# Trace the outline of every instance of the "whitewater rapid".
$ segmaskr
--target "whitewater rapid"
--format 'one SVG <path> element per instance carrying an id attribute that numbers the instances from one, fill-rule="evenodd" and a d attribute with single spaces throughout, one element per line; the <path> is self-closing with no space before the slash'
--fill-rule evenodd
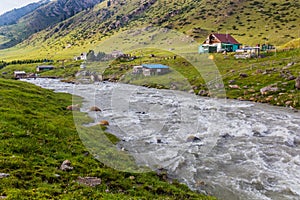
<path id="1" fill-rule="evenodd" d="M 160 90 L 130 85 L 113 83 L 80 84 L 76 85 L 64 83 L 54 79 L 29 79 L 25 81 L 59 92 L 65 92 L 81 96 L 85 99 L 81 111 L 88 112 L 90 107 L 95 105 L 101 108 L 102 112 L 96 113 L 92 112 L 88 113 L 97 122 L 104 119 L 110 121 L 109 131 L 118 136 L 122 141 L 117 145 L 133 155 L 137 163 L 154 169 L 163 168 L 167 170 L 169 175 L 188 185 L 192 189 L 216 196 L 220 199 L 229 200 L 246 200 L 281 200 L 285 199 L 292 200 L 300 199 L 300 114 L 289 109 L 260 104 L 230 100 L 204 98 L 183 92 L 168 90 Z M 191 137 L 198 138 L 190 141 Z"/>

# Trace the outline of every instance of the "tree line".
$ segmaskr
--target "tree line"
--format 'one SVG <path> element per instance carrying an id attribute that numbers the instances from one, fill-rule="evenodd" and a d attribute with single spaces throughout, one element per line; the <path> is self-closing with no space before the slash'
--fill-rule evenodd
<path id="1" fill-rule="evenodd" d="M 0 60 L 0 69 L 1 69 L 9 65 L 22 64 L 31 64 L 33 63 L 54 62 L 53 60 L 45 59 L 28 59 L 26 60 L 15 60 L 8 62 L 2 60 L 1 62 Z"/>

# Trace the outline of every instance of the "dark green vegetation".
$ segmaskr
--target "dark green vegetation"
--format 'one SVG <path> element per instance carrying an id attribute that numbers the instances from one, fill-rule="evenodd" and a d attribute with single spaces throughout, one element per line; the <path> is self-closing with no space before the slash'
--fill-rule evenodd
<path id="1" fill-rule="evenodd" d="M 171 184 L 165 180 L 166 174 L 157 175 L 153 173 L 132 174 L 132 173 L 119 172 L 105 166 L 88 154 L 86 149 L 82 144 L 74 125 L 72 111 L 66 110 L 66 107 L 72 103 L 71 99 L 71 95 L 58 93 L 43 89 L 24 82 L 2 79 L 0 79 L 0 97 L 1 101 L 0 108 L 1 113 L 0 118 L 0 173 L 6 173 L 11 176 L 0 179 L 0 196 L 6 196 L 6 199 L 213 199 L 190 191 L 186 186 L 180 184 L 175 181 Z M 101 184 L 95 187 L 87 186 L 83 184 L 79 184 L 77 180 L 79 176 L 84 177 L 97 177 L 101 179 Z M 71 161 L 73 170 L 68 172 L 59 169 L 62 162 L 67 159 Z M 75 112 L 81 116 L 80 121 L 87 123 L 90 119 L 86 117 L 84 113 Z"/>

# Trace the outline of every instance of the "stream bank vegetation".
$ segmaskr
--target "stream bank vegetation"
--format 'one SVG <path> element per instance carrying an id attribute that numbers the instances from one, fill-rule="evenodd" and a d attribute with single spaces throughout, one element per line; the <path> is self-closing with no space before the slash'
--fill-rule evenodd
<path id="1" fill-rule="evenodd" d="M 226 98 L 250 101 L 264 103 L 268 103 L 273 105 L 290 107 L 300 109 L 300 93 L 296 86 L 297 77 L 300 77 L 300 48 L 285 51 L 271 52 L 263 53 L 262 58 L 244 59 L 238 59 L 234 58 L 234 53 L 229 53 L 226 55 L 215 53 L 206 56 L 213 60 L 220 74 L 214 82 L 218 82 L 218 79 L 222 79 L 224 86 L 222 85 L 226 91 Z M 206 69 L 198 70 L 183 58 L 170 52 L 166 52 L 155 50 L 146 50 L 142 52 L 135 52 L 139 58 L 131 61 L 117 59 L 110 63 L 109 67 L 104 70 L 103 75 L 105 80 L 116 81 L 161 89 L 176 89 L 183 90 L 203 96 L 211 96 L 207 84 L 212 84 L 214 83 L 206 83 L 200 72 L 207 70 L 206 74 L 211 73 L 215 73 L 214 69 Z M 132 72 L 134 66 L 141 65 L 141 63 L 158 63 L 170 66 L 171 72 L 163 75 L 155 76 L 134 75 Z M 209 59 L 202 57 L 203 63 Z"/>

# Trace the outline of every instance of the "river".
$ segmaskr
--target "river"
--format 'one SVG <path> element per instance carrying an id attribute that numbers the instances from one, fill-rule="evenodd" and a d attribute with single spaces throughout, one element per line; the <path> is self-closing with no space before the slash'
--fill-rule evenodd
<path id="1" fill-rule="evenodd" d="M 85 99 L 83 106 L 81 110 L 87 112 L 89 107 L 95 105 L 101 108 L 103 112 L 89 114 L 97 121 L 104 119 L 110 121 L 109 131 L 122 139 L 119 146 L 132 154 L 139 165 L 144 165 L 154 169 L 159 167 L 167 170 L 169 175 L 188 185 L 191 189 L 213 195 L 225 200 L 293 200 L 300 199 L 300 115 L 290 109 L 271 106 L 263 104 L 230 100 L 205 98 L 182 92 L 167 90 L 159 90 L 123 84 L 111 83 L 82 84 L 78 85 L 67 84 L 54 79 L 30 79 L 25 81 L 59 92 L 65 92 L 81 96 Z"/>

